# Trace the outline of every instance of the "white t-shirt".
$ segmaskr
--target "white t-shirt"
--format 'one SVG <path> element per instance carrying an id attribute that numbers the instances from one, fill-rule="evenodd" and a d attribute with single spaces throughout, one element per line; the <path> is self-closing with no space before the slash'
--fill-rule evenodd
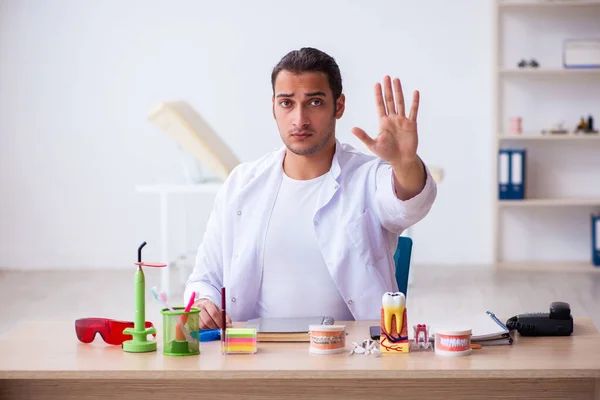
<path id="1" fill-rule="evenodd" d="M 355 320 L 331 276 L 317 242 L 313 222 L 319 189 L 326 175 L 310 180 L 293 180 L 284 173 L 268 227 L 265 247 L 263 273 L 258 305 L 260 317 L 297 317 L 332 316 L 336 321 Z"/>

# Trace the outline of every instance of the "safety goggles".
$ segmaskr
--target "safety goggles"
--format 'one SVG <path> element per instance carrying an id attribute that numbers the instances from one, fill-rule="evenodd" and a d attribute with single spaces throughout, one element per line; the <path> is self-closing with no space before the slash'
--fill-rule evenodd
<path id="1" fill-rule="evenodd" d="M 98 332 L 106 344 L 115 345 L 121 345 L 124 341 L 132 339 L 132 335 L 123 334 L 123 331 L 127 328 L 134 328 L 134 322 L 126 321 L 120 321 L 103 318 L 84 318 L 75 320 L 75 327 L 77 338 L 84 343 L 91 343 Z M 145 328 L 153 327 L 152 322 L 145 321 Z M 156 338 L 156 333 L 152 335 Z"/>

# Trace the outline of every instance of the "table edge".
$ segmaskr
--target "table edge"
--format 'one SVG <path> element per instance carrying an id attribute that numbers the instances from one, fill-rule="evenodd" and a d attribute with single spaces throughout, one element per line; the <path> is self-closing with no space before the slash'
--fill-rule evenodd
<path id="1" fill-rule="evenodd" d="M 516 370 L 480 370 L 476 371 L 462 370 L 435 370 L 431 371 L 415 370 L 382 370 L 378 371 L 368 370 L 341 371 L 321 370 L 300 371 L 296 370 L 231 371 L 206 371 L 196 370 L 174 371 L 170 370 L 150 371 L 145 370 L 125 371 L 104 370 L 90 371 L 37 371 L 33 370 L 21 371 L 0 371 L 0 380 L 40 379 L 81 380 L 94 380 L 109 379 L 113 380 L 132 379 L 152 380 L 159 379 L 187 379 L 220 380 L 248 379 L 259 380 L 291 380 L 314 379 L 333 380 L 350 379 L 354 380 L 401 379 L 479 379 L 483 378 L 494 379 L 582 379 L 600 379 L 600 369 L 547 370 L 543 369 L 530 370 L 526 369 Z"/>

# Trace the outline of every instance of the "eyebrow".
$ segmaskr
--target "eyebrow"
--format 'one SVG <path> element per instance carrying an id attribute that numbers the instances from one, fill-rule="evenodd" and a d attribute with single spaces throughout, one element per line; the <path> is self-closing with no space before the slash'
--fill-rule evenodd
<path id="1" fill-rule="evenodd" d="M 304 93 L 306 97 L 319 96 L 321 96 L 326 97 L 326 93 L 321 91 L 317 91 L 315 92 Z M 284 97 L 293 97 L 294 95 L 294 93 L 281 93 L 276 95 L 277 98 Z"/>
<path id="2" fill-rule="evenodd" d="M 325 93 L 321 91 L 317 91 L 315 92 L 305 93 L 305 96 L 309 97 L 316 96 L 321 96 L 326 97 L 326 93 Z"/>

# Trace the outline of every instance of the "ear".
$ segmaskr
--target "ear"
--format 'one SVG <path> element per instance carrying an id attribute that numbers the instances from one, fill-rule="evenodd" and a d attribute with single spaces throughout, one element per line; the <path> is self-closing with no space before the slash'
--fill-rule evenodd
<path id="1" fill-rule="evenodd" d="M 272 99 L 272 112 L 274 119 L 276 119 L 275 114 L 274 108 L 275 106 L 274 101 L 275 103 L 275 97 L 273 94 Z"/>
<path id="2" fill-rule="evenodd" d="M 345 96 L 344 94 L 340 94 L 340 95 L 336 101 L 336 107 L 335 118 L 339 120 L 342 116 L 344 112 L 345 108 Z"/>

